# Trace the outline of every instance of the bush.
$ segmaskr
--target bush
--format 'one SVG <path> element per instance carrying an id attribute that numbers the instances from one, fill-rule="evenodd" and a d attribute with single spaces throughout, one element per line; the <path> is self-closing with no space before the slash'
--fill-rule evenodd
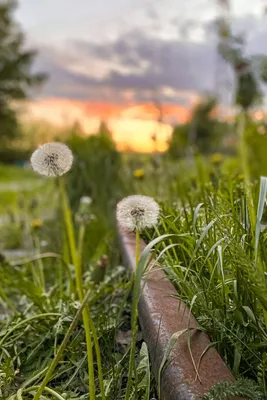
<path id="1" fill-rule="evenodd" d="M 228 123 L 220 121 L 217 117 L 218 112 L 217 109 L 217 100 L 211 97 L 207 97 L 202 100 L 195 108 L 192 113 L 192 118 L 190 123 L 175 127 L 174 129 L 172 138 L 170 142 L 169 153 L 171 157 L 184 156 L 189 146 L 192 146 L 196 150 L 204 154 L 208 154 L 214 151 L 218 151 L 218 147 L 223 147 L 223 141 L 231 129 Z"/>
<path id="2" fill-rule="evenodd" d="M 74 156 L 74 163 L 72 168 L 67 177 L 68 181 L 68 190 L 72 207 L 75 210 L 77 210 L 81 196 L 88 196 L 92 198 L 94 211 L 95 210 L 103 215 L 108 216 L 111 210 L 113 210 L 118 199 L 122 197 L 123 189 L 121 180 L 119 176 L 119 170 L 122 166 L 120 154 L 116 150 L 115 145 L 110 136 L 106 134 L 94 135 L 84 138 L 74 134 L 69 140 L 67 144 L 72 149 Z"/>
<path id="3" fill-rule="evenodd" d="M 247 119 L 246 124 L 245 138 L 247 146 L 251 176 L 252 178 L 257 179 L 261 176 L 267 176 L 267 160 L 266 156 L 267 140 L 267 124 L 261 123 L 256 122 L 250 119 Z"/>
<path id="4" fill-rule="evenodd" d="M 8 164 L 18 164 L 16 165 L 24 164 L 24 162 L 28 161 L 31 154 L 31 152 L 26 150 L 22 150 L 18 148 L 14 148 L 8 147 L 4 148 L 2 147 L 0 151 L 0 157 L 1 163 Z"/>

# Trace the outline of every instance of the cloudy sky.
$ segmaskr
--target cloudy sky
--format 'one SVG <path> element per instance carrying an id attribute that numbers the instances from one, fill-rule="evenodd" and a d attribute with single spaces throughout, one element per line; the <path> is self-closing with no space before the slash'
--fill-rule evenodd
<path id="1" fill-rule="evenodd" d="M 16 16 L 27 36 L 27 44 L 39 50 L 34 68 L 49 73 L 50 78 L 38 95 L 44 97 L 54 97 L 108 101 L 156 100 L 185 103 L 194 97 L 195 93 L 202 93 L 206 91 L 214 91 L 224 98 L 230 93 L 232 82 L 229 69 L 219 61 L 216 52 L 216 38 L 211 27 L 214 20 L 222 10 L 218 4 L 226 0 L 54 0 L 18 0 L 19 6 L 16 12 Z M 242 0 L 231 0 L 231 17 L 235 30 L 246 34 L 248 46 L 247 50 L 250 54 L 267 53 L 267 18 L 263 12 L 267 1 L 261 0 L 246 1 Z"/>

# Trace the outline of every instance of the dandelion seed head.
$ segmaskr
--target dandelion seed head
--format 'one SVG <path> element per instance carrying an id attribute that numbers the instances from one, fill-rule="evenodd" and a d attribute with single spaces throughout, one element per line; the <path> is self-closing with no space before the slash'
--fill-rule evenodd
<path id="1" fill-rule="evenodd" d="M 73 160 L 73 156 L 71 150 L 65 144 L 57 142 L 51 142 L 53 143 L 48 143 L 41 146 L 32 154 L 31 161 L 32 167 L 35 171 L 44 176 L 53 177 L 60 176 L 64 174 L 69 171 L 72 165 Z"/>
<path id="2" fill-rule="evenodd" d="M 82 204 L 91 205 L 92 203 L 92 198 L 88 196 L 82 196 L 80 199 L 80 203 Z"/>
<path id="3" fill-rule="evenodd" d="M 151 227 L 157 224 L 159 215 L 160 208 L 157 202 L 152 198 L 147 196 L 139 195 L 133 195 L 125 198 L 118 203 L 117 206 L 116 214 L 119 225 L 132 231 L 142 231 L 143 229 Z"/>

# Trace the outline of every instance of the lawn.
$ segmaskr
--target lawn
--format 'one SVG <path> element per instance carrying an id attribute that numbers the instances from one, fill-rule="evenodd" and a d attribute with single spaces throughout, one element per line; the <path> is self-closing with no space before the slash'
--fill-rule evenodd
<path id="1" fill-rule="evenodd" d="M 169 278 L 175 286 L 179 296 L 193 312 L 201 327 L 209 336 L 212 342 L 236 378 L 245 377 L 257 383 L 262 398 L 267 398 L 266 354 L 267 322 L 267 290 L 266 273 L 267 269 L 266 236 L 266 226 L 264 222 L 266 210 L 264 203 L 266 192 L 265 187 L 266 181 L 263 177 L 260 185 L 257 181 L 250 187 L 254 205 L 255 223 L 250 218 L 244 178 L 234 170 L 230 173 L 224 170 L 224 165 L 213 168 L 206 161 L 191 182 L 180 176 L 177 194 L 179 201 L 175 203 L 167 202 L 162 203 L 163 217 L 154 232 L 147 234 L 146 239 L 148 241 L 165 234 L 175 235 L 157 246 L 156 254 L 161 255 L 161 264 Z M 260 198 L 263 208 L 257 207 Z"/>
<path id="2" fill-rule="evenodd" d="M 45 181 L 42 179 L 28 167 L 13 166 L 1 165 L 0 163 L 0 214 L 6 214 L 7 211 L 17 211 L 20 206 L 20 202 L 31 202 L 35 196 L 42 198 L 41 194 L 44 189 L 46 191 L 52 188 L 51 182 Z"/>
<path id="3" fill-rule="evenodd" d="M 8 260 L 1 256 L 0 261 L 1 286 L 0 291 L 0 391 L 2 399 L 30 399 L 34 396 L 38 396 L 38 391 L 47 374 L 54 356 L 68 334 L 69 338 L 62 358 L 49 378 L 49 384 L 44 386 L 41 398 L 80 399 L 124 399 L 128 379 L 129 347 L 132 339 L 130 318 L 131 314 L 130 288 L 127 271 L 119 262 L 119 255 L 115 245 L 115 232 L 105 225 L 94 209 L 82 201 L 70 221 L 71 210 L 67 206 L 62 209 L 65 197 L 60 197 L 60 189 L 54 180 L 38 177 L 30 171 L 14 167 L 1 166 L 3 195 L 1 200 L 3 215 L 9 219 L 1 228 L 2 236 L 1 243 L 4 250 L 18 247 L 28 251 L 28 255 L 18 259 L 9 255 Z M 138 332 L 135 352 L 136 374 L 132 390 L 137 398 L 151 398 L 156 394 L 153 378 L 150 378 L 150 363 L 146 345 Z M 93 343 L 94 361 L 88 366 L 88 344 L 85 337 L 89 326 L 77 319 L 85 293 L 87 293 L 87 308 L 90 303 L 90 327 L 93 333 Z M 74 252 L 78 252 L 83 260 L 82 275 L 78 276 Z M 77 234 L 77 248 L 69 247 L 69 242 L 74 229 Z M 48 209 L 54 212 L 53 218 L 39 217 Z M 97 347 L 101 349 L 101 367 L 98 358 Z M 79 289 L 79 279 L 82 279 L 82 289 Z M 11 191 L 6 191 L 7 187 L 15 188 Z M 26 185 L 29 185 L 29 190 L 23 190 Z M 90 396 L 88 392 L 88 379 L 90 388 Z M 94 380 L 90 379 L 94 373 Z"/>
<path id="4" fill-rule="evenodd" d="M 29 170 L 1 166 L 3 195 L 1 199 L 2 212 L 7 214 L 8 223 L 2 229 L 2 234 L 9 232 L 9 240 L 2 241 L 5 250 L 18 247 L 30 251 L 27 257 L 19 260 L 1 257 L 0 264 L 1 283 L 0 294 L 0 391 L 4 400 L 49 398 L 68 399 L 110 399 L 123 400 L 160 398 L 150 366 L 151 357 L 139 331 L 136 319 L 140 274 L 145 265 L 137 262 L 138 272 L 131 279 L 128 272 L 120 262 L 120 253 L 117 241 L 115 212 L 118 201 L 130 194 L 142 194 L 153 197 L 160 207 L 160 215 L 153 201 L 154 224 L 140 232 L 147 243 L 157 238 L 153 251 L 165 273 L 177 289 L 177 296 L 187 304 L 237 380 L 226 389 L 216 388 L 206 399 L 221 400 L 234 393 L 255 400 L 267 399 L 266 353 L 267 345 L 267 288 L 266 278 L 267 264 L 265 218 L 266 179 L 251 179 L 241 166 L 245 159 L 225 156 L 197 156 L 188 160 L 170 160 L 165 155 L 156 157 L 122 156 L 117 153 L 109 137 L 100 136 L 87 139 L 73 138 L 68 143 L 74 154 L 74 162 L 71 169 L 62 177 L 43 179 Z M 152 203 L 147 201 L 137 214 L 131 212 L 129 218 L 139 218 Z M 123 206 L 120 214 L 119 221 L 126 210 Z M 47 211 L 54 211 L 48 219 Z M 8 215 L 9 207 L 15 214 Z M 164 239 L 165 233 L 173 236 Z M 139 231 L 139 224 L 134 229 Z"/>

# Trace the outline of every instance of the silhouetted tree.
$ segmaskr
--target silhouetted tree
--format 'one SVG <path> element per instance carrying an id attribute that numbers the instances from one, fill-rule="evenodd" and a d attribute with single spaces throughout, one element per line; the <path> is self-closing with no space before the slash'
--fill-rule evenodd
<path id="1" fill-rule="evenodd" d="M 15 111 L 12 107 L 12 100 L 23 99 L 27 97 L 29 88 L 41 83 L 45 79 L 45 75 L 31 72 L 31 68 L 36 52 L 31 50 L 26 50 L 24 45 L 25 38 L 18 25 L 14 20 L 13 13 L 17 5 L 16 0 L 2 0 L 0 3 L 0 138 L 1 144 L 5 143 L 9 140 L 14 138 L 18 132 L 18 125 Z"/>
<path id="2" fill-rule="evenodd" d="M 109 128 L 107 122 L 106 123 L 105 119 L 102 119 L 99 126 L 98 134 L 101 135 L 106 135 L 110 137 L 111 139 L 112 137 L 112 133 Z"/>
<path id="3" fill-rule="evenodd" d="M 218 52 L 224 60 L 230 64 L 234 73 L 236 86 L 235 91 L 235 104 L 239 105 L 245 113 L 248 111 L 250 107 L 261 103 L 263 97 L 260 82 L 267 82 L 267 68 L 265 69 L 267 57 L 261 56 L 246 57 L 244 48 L 245 46 L 245 39 L 240 35 L 235 35 L 231 32 L 230 25 L 225 20 L 221 19 L 217 23 L 219 37 Z"/>
<path id="4" fill-rule="evenodd" d="M 171 141 L 170 140 L 169 154 L 174 157 L 185 155 L 187 149 L 190 146 L 203 153 L 208 153 L 216 148 L 220 143 L 228 129 L 228 125 L 226 123 L 219 121 L 216 117 L 217 100 L 213 97 L 207 96 L 193 110 L 191 122 L 187 124 L 176 126 L 174 129 Z"/>

